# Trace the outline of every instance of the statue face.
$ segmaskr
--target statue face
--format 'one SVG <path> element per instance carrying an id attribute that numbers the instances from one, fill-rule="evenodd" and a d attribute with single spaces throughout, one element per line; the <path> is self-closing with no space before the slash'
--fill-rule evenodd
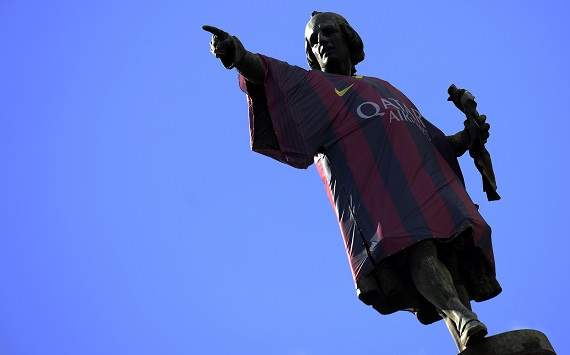
<path id="1" fill-rule="evenodd" d="M 337 74 L 346 75 L 350 75 L 352 65 L 350 52 L 346 41 L 336 18 L 334 14 L 328 13 L 321 13 L 313 17 L 307 25 L 305 31 L 305 36 L 309 42 L 311 50 L 317 61 L 322 71 Z"/>

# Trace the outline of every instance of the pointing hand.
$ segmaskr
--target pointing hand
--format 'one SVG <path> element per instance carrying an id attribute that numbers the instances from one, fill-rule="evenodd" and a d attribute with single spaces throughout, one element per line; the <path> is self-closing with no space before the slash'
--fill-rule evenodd
<path id="1" fill-rule="evenodd" d="M 236 36 L 232 36 L 226 32 L 214 26 L 204 25 L 202 29 L 212 34 L 212 38 L 210 42 L 210 52 L 215 55 L 215 57 L 220 59 L 225 68 L 232 69 L 235 65 L 242 58 L 245 53 L 243 46 Z"/>

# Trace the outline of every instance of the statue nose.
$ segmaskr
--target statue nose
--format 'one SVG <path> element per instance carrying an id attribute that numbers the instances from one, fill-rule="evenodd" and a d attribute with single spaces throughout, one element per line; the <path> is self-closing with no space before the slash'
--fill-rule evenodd
<path id="1" fill-rule="evenodd" d="M 318 37 L 318 41 L 320 44 L 327 43 L 328 43 L 328 36 L 326 36 L 326 35 L 322 33 L 324 32 L 319 32 Z"/>

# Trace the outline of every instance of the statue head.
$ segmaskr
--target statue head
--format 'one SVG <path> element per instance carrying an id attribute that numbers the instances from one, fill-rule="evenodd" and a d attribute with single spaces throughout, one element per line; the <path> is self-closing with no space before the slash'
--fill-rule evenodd
<path id="1" fill-rule="evenodd" d="M 355 66 L 364 59 L 363 43 L 357 32 L 352 28 L 344 17 L 338 14 L 330 12 L 320 12 L 314 11 L 310 20 L 307 24 L 305 30 L 305 47 L 307 59 L 310 68 L 327 72 L 345 75 L 353 75 L 357 72 Z"/>

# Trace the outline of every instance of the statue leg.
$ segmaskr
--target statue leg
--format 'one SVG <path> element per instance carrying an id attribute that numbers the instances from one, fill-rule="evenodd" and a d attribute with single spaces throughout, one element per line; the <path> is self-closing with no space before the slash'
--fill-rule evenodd
<path id="1" fill-rule="evenodd" d="M 456 326 L 454 322 L 448 317 L 444 314 L 440 314 L 446 325 L 459 351 L 463 351 L 462 350 L 461 338 L 456 328 Z"/>
<path id="2" fill-rule="evenodd" d="M 443 313 L 440 312 L 440 315 L 444 321 L 456 345 L 460 351 L 464 349 L 461 343 L 461 337 L 458 331 L 455 323 L 452 319 L 448 317 Z M 454 285 L 458 294 L 459 299 L 464 306 L 469 310 L 472 311 L 467 291 L 465 287 L 462 283 L 456 283 L 454 279 Z"/>
<path id="3" fill-rule="evenodd" d="M 462 350 L 470 343 L 485 336 L 487 332 L 485 325 L 478 320 L 476 314 L 471 311 L 469 306 L 466 306 L 462 301 L 454 284 L 451 274 L 446 266 L 437 258 L 437 249 L 433 241 L 425 241 L 413 246 L 409 253 L 410 270 L 413 281 L 419 293 L 434 305 L 446 323 L 459 349 Z M 463 298 L 466 298 L 466 293 L 464 289 L 460 289 Z M 465 300 L 469 304 L 469 299 Z"/>

